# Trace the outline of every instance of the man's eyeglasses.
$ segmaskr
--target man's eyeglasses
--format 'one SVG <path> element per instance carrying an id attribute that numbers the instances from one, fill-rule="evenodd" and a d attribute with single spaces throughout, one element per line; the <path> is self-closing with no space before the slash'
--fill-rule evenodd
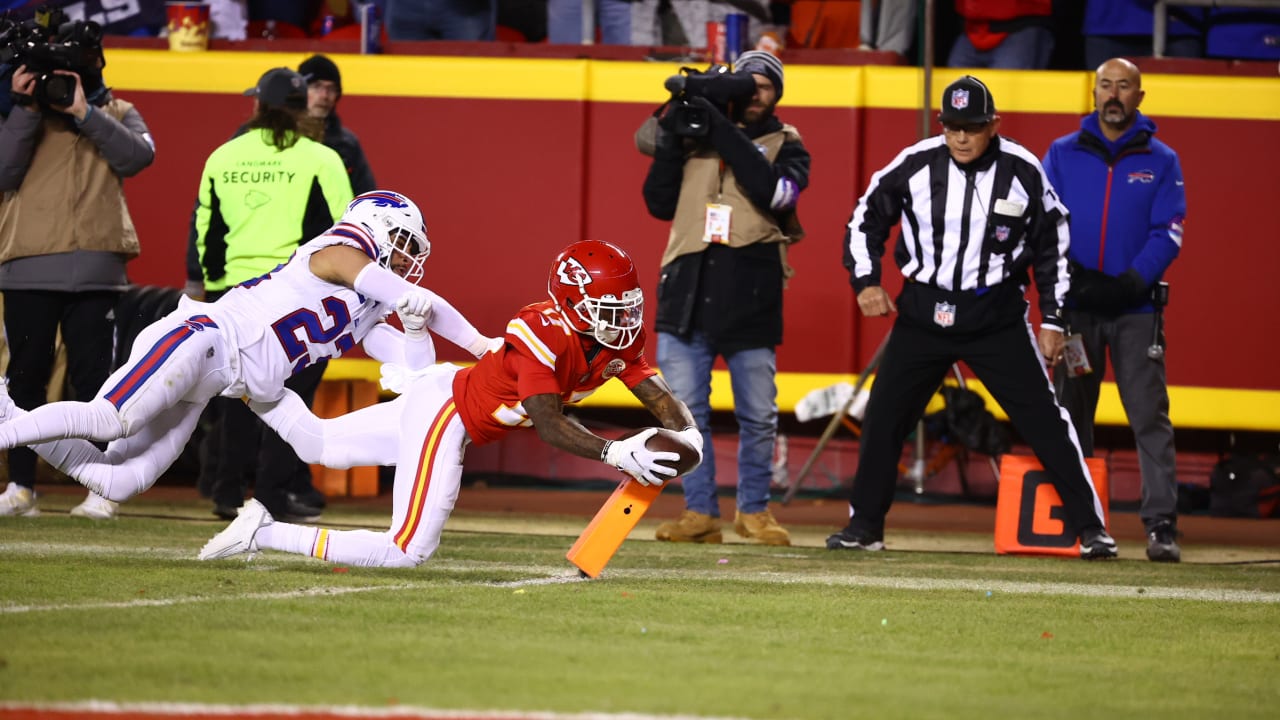
<path id="1" fill-rule="evenodd" d="M 990 122 L 976 123 L 965 123 L 943 122 L 944 131 L 948 134 L 953 134 L 957 135 L 963 133 L 967 135 L 975 135 L 984 131 L 990 124 Z"/>

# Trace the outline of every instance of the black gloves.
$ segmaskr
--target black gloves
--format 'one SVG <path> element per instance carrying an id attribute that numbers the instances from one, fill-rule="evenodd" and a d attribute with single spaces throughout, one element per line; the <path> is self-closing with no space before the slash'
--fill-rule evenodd
<path id="1" fill-rule="evenodd" d="M 1077 309 L 1107 315 L 1117 315 L 1129 309 L 1140 305 L 1148 299 L 1146 284 L 1136 270 L 1130 269 L 1118 277 L 1085 267 L 1074 261 L 1070 261 L 1071 286 L 1067 296 L 1068 301 Z"/>

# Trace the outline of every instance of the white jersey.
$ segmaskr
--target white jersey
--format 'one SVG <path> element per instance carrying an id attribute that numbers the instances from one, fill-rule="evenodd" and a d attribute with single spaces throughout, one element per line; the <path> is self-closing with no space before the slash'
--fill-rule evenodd
<path id="1" fill-rule="evenodd" d="M 310 270 L 310 257 L 323 248 L 341 243 L 355 248 L 377 261 L 377 248 L 366 231 L 359 226 L 340 222 L 318 237 L 300 246 L 289 261 L 263 276 L 242 283 L 205 308 L 238 355 L 237 381 L 222 394 L 230 396 L 246 395 L 267 402 L 281 396 L 286 378 L 321 359 L 338 357 L 360 343 L 373 327 L 391 312 L 392 307 L 365 297 L 350 288 L 320 279 Z"/>

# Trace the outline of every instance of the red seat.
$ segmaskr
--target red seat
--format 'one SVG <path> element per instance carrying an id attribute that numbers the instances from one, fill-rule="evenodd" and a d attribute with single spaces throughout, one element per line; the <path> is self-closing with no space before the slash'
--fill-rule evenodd
<path id="1" fill-rule="evenodd" d="M 359 40 L 362 35 L 362 27 L 358 24 L 347 24 L 335 28 L 326 35 L 320 36 L 319 39 L 326 40 Z"/>

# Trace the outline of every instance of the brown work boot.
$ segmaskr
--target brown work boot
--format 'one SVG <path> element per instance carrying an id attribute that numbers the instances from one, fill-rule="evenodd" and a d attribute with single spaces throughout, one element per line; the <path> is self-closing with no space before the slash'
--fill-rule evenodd
<path id="1" fill-rule="evenodd" d="M 678 520 L 667 521 L 660 524 L 656 531 L 655 538 L 660 541 L 704 543 L 722 543 L 722 537 L 720 520 L 716 517 L 686 509 Z"/>
<path id="2" fill-rule="evenodd" d="M 775 546 L 790 546 L 789 532 L 780 525 L 767 508 L 759 513 L 748 513 L 736 512 L 734 526 L 738 535 L 754 543 Z"/>

